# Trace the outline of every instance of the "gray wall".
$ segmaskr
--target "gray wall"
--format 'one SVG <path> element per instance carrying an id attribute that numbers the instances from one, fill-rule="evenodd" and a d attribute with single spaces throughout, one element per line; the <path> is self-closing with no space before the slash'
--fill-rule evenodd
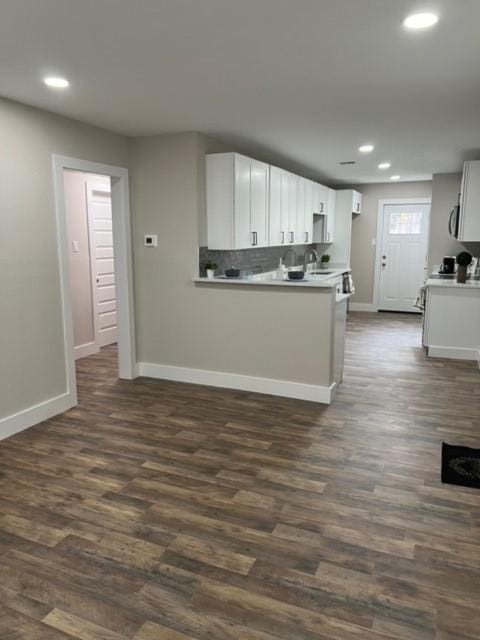
<path id="1" fill-rule="evenodd" d="M 139 361 L 226 372 L 322 385 L 331 383 L 331 292 L 323 294 L 307 289 L 293 291 L 270 287 L 195 285 L 191 280 L 198 270 L 198 241 L 203 232 L 202 224 L 196 225 L 205 207 L 204 155 L 218 145 L 207 138 L 194 133 L 134 139 L 130 144 L 130 166 L 132 209 L 134 220 L 134 273 L 136 300 L 137 352 Z M 157 249 L 142 247 L 143 233 L 158 233 L 160 243 Z"/>
<path id="2" fill-rule="evenodd" d="M 59 154 L 117 165 L 126 166 L 127 158 L 126 139 L 106 131 L 0 98 L 0 334 L 2 338 L 2 356 L 0 360 L 0 418 L 8 416 L 64 393 L 66 389 L 66 381 L 54 199 L 53 194 L 52 153 Z"/>
<path id="3" fill-rule="evenodd" d="M 433 270 L 434 265 L 438 265 L 442 262 L 443 256 L 457 255 L 461 251 L 467 250 L 475 256 L 480 256 L 480 243 L 460 243 L 448 234 L 448 220 L 451 209 L 457 202 L 461 184 L 461 173 L 456 174 L 437 174 L 433 175 L 432 192 L 432 203 L 429 245 L 429 273 Z"/>
<path id="4" fill-rule="evenodd" d="M 354 217 L 352 225 L 351 267 L 356 289 L 356 294 L 351 300 L 355 303 L 373 303 L 374 280 L 376 247 L 372 242 L 377 236 L 377 221 L 379 200 L 386 199 L 401 198 L 430 197 L 432 190 L 432 182 L 417 182 L 381 183 L 358 185 L 353 187 L 363 194 L 362 214 Z"/>

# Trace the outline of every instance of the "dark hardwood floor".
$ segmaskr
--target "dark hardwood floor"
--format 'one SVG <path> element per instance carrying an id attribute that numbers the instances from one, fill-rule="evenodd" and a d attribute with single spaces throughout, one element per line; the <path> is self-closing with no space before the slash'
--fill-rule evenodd
<path id="1" fill-rule="evenodd" d="M 439 483 L 441 441 L 480 447 L 480 373 L 475 363 L 427 359 L 420 347 L 420 320 L 414 316 L 356 313 L 349 319 L 345 379 L 332 406 L 153 380 L 117 381 L 115 374 L 115 348 L 78 362 L 79 407 L 0 443 L 0 639 L 5 640 L 127 640 L 379 640 L 389 638 L 416 640 L 456 640 L 480 638 L 480 491 Z"/>

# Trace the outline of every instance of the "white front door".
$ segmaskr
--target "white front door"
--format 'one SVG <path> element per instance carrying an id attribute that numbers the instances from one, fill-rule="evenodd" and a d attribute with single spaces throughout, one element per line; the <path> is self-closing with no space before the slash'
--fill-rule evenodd
<path id="1" fill-rule="evenodd" d="M 92 181 L 87 183 L 87 198 L 90 241 L 90 247 L 94 316 L 95 340 L 100 347 L 117 342 L 117 313 L 114 266 L 111 195 L 109 191 L 105 191 Z"/>
<path id="2" fill-rule="evenodd" d="M 413 306 L 419 289 L 424 282 L 428 247 L 428 229 L 430 204 L 418 203 L 420 204 L 385 204 L 383 211 L 383 233 L 381 250 L 379 310 L 421 312 Z"/>

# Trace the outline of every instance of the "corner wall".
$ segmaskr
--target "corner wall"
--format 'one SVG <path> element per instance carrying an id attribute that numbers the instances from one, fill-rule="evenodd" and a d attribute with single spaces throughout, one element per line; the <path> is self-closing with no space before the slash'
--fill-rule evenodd
<path id="1" fill-rule="evenodd" d="M 24 413 L 37 406 L 42 407 L 37 416 L 48 417 L 48 403 L 66 393 L 66 378 L 55 210 L 53 188 L 52 155 L 58 154 L 126 167 L 127 159 L 126 138 L 85 124 L 0 98 L 0 333 L 2 337 L 0 365 L 0 438 L 11 433 L 27 419 Z M 8 420 L 10 416 L 17 416 L 8 426 L 4 418 Z"/>
<path id="2" fill-rule="evenodd" d="M 134 271 L 136 302 L 137 352 L 141 373 L 163 376 L 186 375 L 185 369 L 206 375 L 214 372 L 238 378 L 244 376 L 303 385 L 328 387 L 332 382 L 330 341 L 332 324 L 330 295 L 307 289 L 286 290 L 282 287 L 270 287 L 197 285 L 191 280 L 198 272 L 198 243 L 204 231 L 205 186 L 204 171 L 205 155 L 216 143 L 197 133 L 136 138 L 130 142 L 129 164 L 130 168 L 132 208 L 134 223 Z M 158 248 L 143 248 L 144 233 L 158 233 Z M 209 376 L 217 385 L 222 376 Z"/>

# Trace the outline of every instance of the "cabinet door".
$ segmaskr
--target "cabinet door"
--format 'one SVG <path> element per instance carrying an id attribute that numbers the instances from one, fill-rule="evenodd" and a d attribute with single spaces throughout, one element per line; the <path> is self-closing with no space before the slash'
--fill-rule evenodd
<path id="1" fill-rule="evenodd" d="M 328 189 L 328 203 L 326 220 L 325 225 L 325 242 L 330 243 L 334 241 L 335 217 L 335 210 L 336 194 L 334 189 Z"/>
<path id="2" fill-rule="evenodd" d="M 287 244 L 295 244 L 297 240 L 297 189 L 298 177 L 289 173 L 288 176 L 289 191 L 288 212 L 288 223 Z"/>
<path id="3" fill-rule="evenodd" d="M 270 167 L 269 190 L 269 244 L 272 246 L 281 246 L 287 242 L 288 222 L 289 190 L 289 185 L 288 174 L 284 171 L 276 167 Z"/>
<path id="4" fill-rule="evenodd" d="M 252 243 L 250 217 L 251 188 L 251 182 L 250 178 L 251 170 L 251 164 L 249 159 L 235 154 L 234 177 L 235 186 L 234 203 L 234 248 L 238 249 L 251 247 Z"/>
<path id="5" fill-rule="evenodd" d="M 314 205 L 313 207 L 314 199 L 314 183 L 309 180 L 306 181 L 305 204 L 304 229 L 304 243 L 309 244 L 313 242 L 313 219 Z"/>
<path id="6" fill-rule="evenodd" d="M 268 217 L 268 188 L 269 166 L 263 163 L 251 161 L 250 168 L 250 189 L 251 193 L 250 200 L 250 246 L 259 246 L 263 247 L 268 245 L 267 223 Z"/>
<path id="7" fill-rule="evenodd" d="M 314 213 L 321 214 L 327 214 L 328 198 L 328 188 L 318 183 L 314 183 L 314 203 L 313 201 L 314 209 Z"/>
<path id="8" fill-rule="evenodd" d="M 466 242 L 476 242 L 480 241 L 480 161 L 473 161 L 464 163 L 461 193 L 461 207 L 459 231 L 459 235 L 458 240 Z"/>
<path id="9" fill-rule="evenodd" d="M 297 180 L 297 185 L 296 212 L 297 216 L 296 225 L 296 233 L 295 244 L 305 244 L 305 214 L 306 192 L 306 180 L 299 177 Z"/>
<path id="10" fill-rule="evenodd" d="M 362 194 L 356 191 L 353 191 L 352 212 L 358 214 L 362 213 Z"/>

